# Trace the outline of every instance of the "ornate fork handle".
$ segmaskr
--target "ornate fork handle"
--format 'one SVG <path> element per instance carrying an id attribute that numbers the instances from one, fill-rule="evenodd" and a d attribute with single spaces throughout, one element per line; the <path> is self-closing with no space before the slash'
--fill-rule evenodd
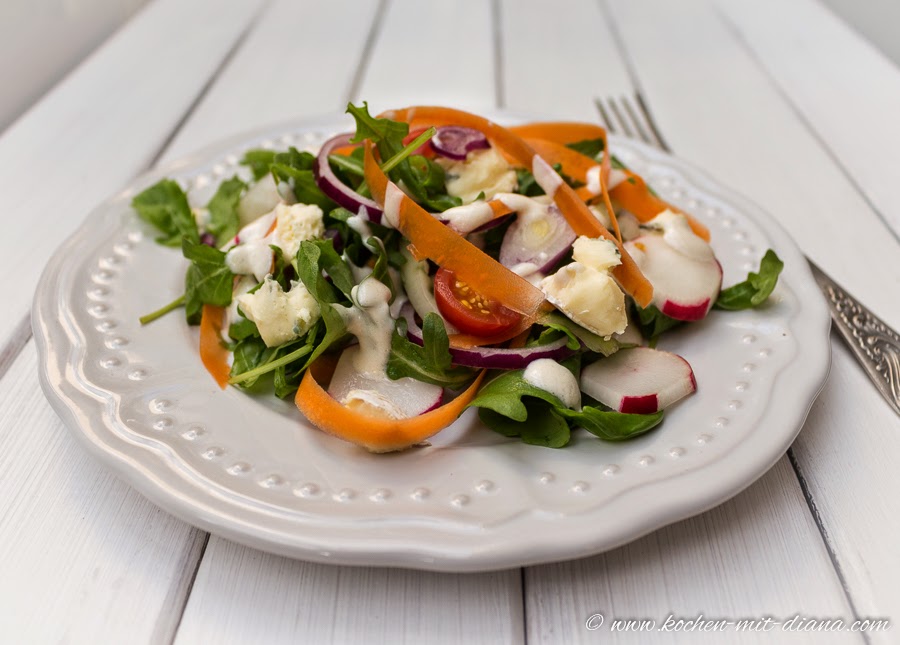
<path id="1" fill-rule="evenodd" d="M 827 300 L 832 313 L 832 318 L 836 327 L 867 372 L 870 378 L 899 415 L 900 413 L 900 335 L 891 328 L 850 295 L 814 264 L 810 262 L 815 278 Z"/>

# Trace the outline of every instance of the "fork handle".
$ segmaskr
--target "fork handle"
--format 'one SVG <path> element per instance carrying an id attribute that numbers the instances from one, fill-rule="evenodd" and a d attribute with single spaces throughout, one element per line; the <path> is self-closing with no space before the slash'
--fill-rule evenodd
<path id="1" fill-rule="evenodd" d="M 815 278 L 827 300 L 835 327 L 840 333 L 873 382 L 898 415 L 900 415 L 900 335 L 850 295 L 810 260 L 809 263 Z"/>

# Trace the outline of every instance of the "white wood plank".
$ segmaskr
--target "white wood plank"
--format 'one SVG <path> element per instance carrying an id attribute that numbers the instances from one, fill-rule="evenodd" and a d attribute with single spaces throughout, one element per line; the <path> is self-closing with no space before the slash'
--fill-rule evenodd
<path id="1" fill-rule="evenodd" d="M 491 3 L 480 0 L 458 0 L 454 2 L 422 2 L 418 0 L 392 0 L 374 46 L 371 58 L 367 61 L 364 80 L 353 100 L 368 100 L 373 112 L 410 105 L 440 105 L 476 110 L 494 106 L 496 102 L 495 65 L 492 31 Z"/>
<path id="2" fill-rule="evenodd" d="M 853 616 L 806 506 L 790 463 L 784 458 L 757 483 L 731 501 L 703 515 L 666 528 L 629 545 L 594 558 L 526 569 L 527 642 L 533 644 L 610 642 L 615 643 L 801 643 L 862 643 L 860 637 L 846 634 L 789 634 L 777 627 L 767 634 L 739 632 L 731 625 L 720 632 L 660 632 L 667 617 L 735 620 L 754 617 L 785 621 L 799 612 L 806 616 L 842 618 L 850 622 Z M 619 632 L 612 627 L 615 619 L 649 619 L 657 622 L 650 632 Z M 604 622 L 596 632 L 586 629 L 587 618 L 597 613 L 604 615 Z"/>
<path id="3" fill-rule="evenodd" d="M 625 64 L 601 12 L 600 4 L 594 0 L 568 0 L 550 3 L 540 0 L 504 0 L 501 10 L 502 24 L 501 31 L 505 107 L 564 119 L 598 121 L 594 99 L 598 96 L 631 94 L 633 89 Z"/>
<path id="4" fill-rule="evenodd" d="M 147 643 L 168 642 L 174 633 L 205 535 L 159 510 L 112 475 L 85 452 L 47 404 L 38 383 L 36 350 L 31 342 L 0 381 L 0 515 L 0 558 L 3 574 L 0 578 L 0 632 L 8 642 L 48 643 L 53 642 L 80 643 L 110 642 Z"/>
<path id="5" fill-rule="evenodd" d="M 673 6 L 661 0 L 636 4 L 613 0 L 614 15 L 662 133 L 677 152 L 710 169 L 723 181 L 754 198 L 775 215 L 821 265 L 895 327 L 900 323 L 900 312 L 895 299 L 900 268 L 896 260 L 900 246 L 795 112 L 712 7 L 699 1 Z M 896 419 L 840 345 L 836 345 L 832 376 L 796 446 L 795 454 L 858 612 L 862 616 L 896 616 L 900 610 L 900 591 L 895 583 L 900 574 L 900 561 L 890 553 L 896 529 L 894 519 L 900 488 L 894 465 L 900 457 L 900 436 Z M 871 642 L 892 642 L 888 634 L 870 634 Z"/>
<path id="6" fill-rule="evenodd" d="M 212 537 L 177 634 L 177 642 L 356 643 L 521 643 L 523 627 L 520 572 L 460 576 L 360 568 L 340 568 L 286 560 Z M 374 2 L 366 13 L 355 2 L 305 3 L 283 0 L 273 5 L 226 67 L 165 155 L 166 159 L 228 134 L 271 122 L 342 109 L 375 14 Z M 272 60 L 310 61 L 328 51 L 327 73 L 291 77 L 281 67 L 266 68 Z M 406 77 L 396 76 L 377 84 L 384 98 L 409 87 Z M 404 42 L 385 41 L 373 54 L 372 63 L 376 68 Z M 414 77 L 427 71 L 433 61 L 420 55 L 403 68 Z M 417 19 L 432 24 L 447 8 L 429 4 L 430 10 L 416 9 Z M 407 16 L 401 10 L 386 17 L 386 28 L 398 31 Z M 333 25 L 340 23 L 342 51 L 335 53 Z M 484 100 L 494 101 L 491 76 L 475 84 L 492 88 Z M 383 101 L 379 106 L 373 97 L 373 110 L 413 100 Z M 457 86 L 466 92 L 468 85 L 460 81 Z"/>
<path id="7" fill-rule="evenodd" d="M 200 147 L 244 131 L 287 121 L 344 111 L 368 33 L 377 14 L 378 3 L 349 0 L 334 0 L 327 2 L 279 0 L 270 7 L 198 105 L 192 116 L 162 156 L 162 161 L 178 158 Z"/>
<path id="8" fill-rule="evenodd" d="M 147 166 L 259 7 L 262 0 L 237 0 L 233 2 L 157 0 L 138 15 L 0 137 L 0 189 L 4 202 L 2 218 L 4 234 L 0 239 L 0 273 L 17 276 L 4 288 L 4 316 L 0 318 L 0 346 L 5 345 L 13 329 L 27 313 L 39 273 L 50 254 L 96 204 L 120 188 L 131 177 Z"/>
<path id="9" fill-rule="evenodd" d="M 845 22 L 815 0 L 767 0 L 750 4 L 736 0 L 723 0 L 720 4 L 724 15 L 782 91 L 814 129 L 892 228 L 900 235 L 900 195 L 896 189 L 896 179 L 900 174 L 900 120 L 896 117 L 900 104 L 900 69 L 878 49 L 854 32 Z"/>
<path id="10" fill-rule="evenodd" d="M 463 575 L 428 573 L 397 569 L 353 568 L 304 563 L 266 554 L 212 537 L 198 575 L 175 645 L 209 642 L 225 645 L 252 642 L 271 644 L 318 643 L 388 643 L 392 644 L 463 643 L 494 645 L 522 642 L 522 608 L 519 570 L 483 575 Z"/>

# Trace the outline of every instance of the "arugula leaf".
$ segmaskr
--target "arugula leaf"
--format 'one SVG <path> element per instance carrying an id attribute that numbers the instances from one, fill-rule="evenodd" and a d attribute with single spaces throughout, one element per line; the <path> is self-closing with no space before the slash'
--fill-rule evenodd
<path id="1" fill-rule="evenodd" d="M 619 441 L 632 438 L 648 431 L 661 423 L 663 411 L 650 415 L 628 414 L 605 410 L 595 406 L 585 405 L 580 411 L 567 408 L 558 397 L 540 388 L 531 385 L 523 379 L 524 369 L 502 373 L 482 388 L 468 407 L 478 407 L 481 420 L 492 429 L 506 436 L 518 436 L 526 443 L 551 447 L 561 447 L 569 443 L 570 427 L 582 427 L 599 438 L 609 441 Z M 573 358 L 561 363 L 574 372 L 578 371 L 579 359 Z"/>
<path id="2" fill-rule="evenodd" d="M 182 241 L 183 256 L 192 262 L 185 275 L 185 313 L 187 321 L 190 325 L 199 324 L 203 305 L 227 306 L 231 304 L 232 297 L 233 275 L 225 263 L 225 253 L 207 245 L 193 242 L 186 237 Z"/>
<path id="3" fill-rule="evenodd" d="M 293 262 L 296 273 L 301 276 L 300 263 L 305 262 L 308 268 L 314 263 L 330 277 L 333 285 L 337 287 L 343 294 L 349 297 L 355 282 L 350 268 L 334 248 L 332 239 L 321 239 L 303 242 Z M 313 251 L 311 247 L 315 247 L 318 251 Z"/>
<path id="4" fill-rule="evenodd" d="M 364 101 L 361 107 L 354 106 L 352 103 L 348 103 L 347 112 L 353 116 L 356 122 L 356 134 L 350 139 L 350 143 L 359 143 L 368 139 L 377 145 L 384 143 L 392 149 L 386 156 L 379 145 L 379 151 L 382 151 L 382 155 L 385 160 L 400 150 L 403 146 L 402 141 L 409 133 L 409 127 L 407 123 L 383 118 L 375 118 L 369 114 L 367 102 Z"/>
<path id="5" fill-rule="evenodd" d="M 347 333 L 346 326 L 340 314 L 332 305 L 339 300 L 334 288 L 322 275 L 322 259 L 323 255 L 322 246 L 312 241 L 302 241 L 295 260 L 295 266 L 298 276 L 319 305 L 325 332 L 303 366 L 307 366 L 333 345 L 345 337 Z M 329 262 L 327 250 L 325 263 Z"/>
<path id="6" fill-rule="evenodd" d="M 177 183 L 168 179 L 163 179 L 135 196 L 132 201 L 132 205 L 140 217 L 158 229 L 163 235 L 155 239 L 158 243 L 168 246 L 179 246 L 183 237 L 194 243 L 199 242 L 199 232 L 185 194 Z"/>
<path id="7" fill-rule="evenodd" d="M 238 342 L 254 336 L 260 337 L 260 335 L 256 323 L 248 319 L 244 318 L 234 323 L 229 326 L 228 335 L 234 341 Z"/>
<path id="8" fill-rule="evenodd" d="M 246 152 L 240 163 L 250 168 L 253 175 L 254 180 L 258 181 L 268 174 L 277 153 L 273 150 L 263 149 L 251 149 Z"/>
<path id="9" fill-rule="evenodd" d="M 224 241 L 232 239 L 237 233 L 240 227 L 239 215 L 237 209 L 242 193 L 247 185 L 236 176 L 221 183 L 216 192 L 207 205 L 210 215 L 210 221 L 207 229 L 219 240 Z"/>
<path id="10" fill-rule="evenodd" d="M 432 211 L 442 211 L 462 203 L 460 199 L 446 194 L 445 177 L 442 168 L 436 163 L 420 155 L 413 155 L 401 159 L 387 174 L 391 180 L 398 184 L 402 182 L 405 188 L 415 201 Z M 387 163 L 393 163 L 392 159 L 403 151 L 409 152 L 418 148 L 421 144 L 413 142 L 408 146 L 403 142 L 409 131 L 409 124 L 371 116 L 366 103 L 359 107 L 349 104 L 347 110 L 356 120 L 357 130 L 351 142 L 357 143 L 367 139 L 376 144 L 382 160 Z"/>
<path id="11" fill-rule="evenodd" d="M 454 389 L 458 389 L 470 382 L 475 375 L 472 369 L 451 366 L 452 360 L 449 350 L 449 341 L 443 321 L 439 315 L 433 312 L 426 315 L 423 324 L 423 347 L 406 339 L 407 323 L 403 318 L 398 320 L 391 341 L 391 352 L 386 369 L 388 377 L 395 380 L 406 377 L 411 377 L 424 382 Z"/>
<path id="12" fill-rule="evenodd" d="M 524 370 L 505 371 L 490 381 L 479 390 L 478 394 L 468 407 L 488 408 L 515 421 L 522 422 L 527 421 L 529 410 L 522 398 L 528 397 L 542 400 L 557 408 L 562 408 L 566 407 L 559 398 L 547 391 L 532 385 L 524 380 Z M 570 359 L 561 363 L 574 370 L 578 363 L 577 359 Z"/>
<path id="13" fill-rule="evenodd" d="M 596 139 L 588 139 L 567 144 L 566 147 L 567 147 L 589 157 L 596 159 L 604 149 L 604 143 L 603 139 L 600 138 Z"/>
<path id="14" fill-rule="evenodd" d="M 721 291 L 714 305 L 715 308 L 725 310 L 742 310 L 759 306 L 765 302 L 775 288 L 779 276 L 784 266 L 783 262 L 772 249 L 768 249 L 762 259 L 758 273 L 750 272 L 746 280 Z"/>
<path id="15" fill-rule="evenodd" d="M 639 307 L 636 303 L 632 303 L 634 314 L 631 318 L 637 323 L 641 330 L 643 336 L 653 342 L 659 335 L 668 330 L 681 324 L 683 321 L 676 320 L 664 314 L 654 305 L 650 305 L 646 308 Z"/>
<path id="16" fill-rule="evenodd" d="M 319 189 L 312 169 L 316 158 L 308 152 L 301 152 L 292 146 L 287 152 L 278 153 L 274 156 L 270 169 L 276 181 L 282 181 L 289 184 L 298 203 L 318 205 L 326 213 L 337 205 Z"/>
<path id="17" fill-rule="evenodd" d="M 663 416 L 663 411 L 659 411 L 653 414 L 632 414 L 603 410 L 599 408 L 585 405 L 581 411 L 576 411 L 567 409 L 559 411 L 561 415 L 598 437 L 607 441 L 621 441 L 633 438 L 647 432 L 661 423 Z"/>
<path id="18" fill-rule="evenodd" d="M 233 350 L 233 361 L 230 374 L 232 378 L 246 373 L 272 360 L 276 353 L 278 348 L 268 348 L 259 336 L 248 336 L 236 344 Z M 259 375 L 244 379 L 237 384 L 244 388 L 252 388 L 258 381 Z"/>
<path id="19" fill-rule="evenodd" d="M 614 337 L 608 340 L 584 328 L 557 311 L 552 311 L 538 319 L 537 324 L 565 334 L 568 338 L 567 346 L 571 349 L 580 349 L 582 344 L 593 352 L 599 353 L 608 357 L 617 351 L 622 346 Z"/>
<path id="20" fill-rule="evenodd" d="M 529 414 L 527 422 L 516 422 L 488 408 L 480 408 L 479 417 L 483 423 L 495 431 L 507 437 L 520 437 L 524 443 L 552 448 L 562 448 L 570 442 L 571 432 L 569 425 L 553 406 L 541 401 L 536 401 L 529 405 Z"/>

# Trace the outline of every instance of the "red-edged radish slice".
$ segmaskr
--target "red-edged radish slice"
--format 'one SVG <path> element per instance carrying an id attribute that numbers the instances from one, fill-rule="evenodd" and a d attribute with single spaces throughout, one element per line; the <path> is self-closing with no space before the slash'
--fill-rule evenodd
<path id="1" fill-rule="evenodd" d="M 374 375 L 358 371 L 354 364 L 354 359 L 359 351 L 359 346 L 351 346 L 346 349 L 339 359 L 328 388 L 328 393 L 344 406 L 370 416 L 391 419 L 403 419 L 410 418 L 423 414 L 440 406 L 443 399 L 443 388 L 407 377 L 396 380 L 392 380 L 383 374 Z"/>
<path id="2" fill-rule="evenodd" d="M 670 245 L 663 235 L 652 233 L 637 238 L 624 245 L 644 275 L 653 285 L 652 303 L 664 314 L 677 320 L 688 321 L 700 320 L 706 316 L 721 289 L 722 269 L 711 250 L 707 255 L 688 255 Z"/>
<path id="3" fill-rule="evenodd" d="M 625 413 L 651 414 L 663 409 L 696 390 L 696 382 L 691 368 L 687 361 L 676 354 L 645 347 L 623 349 L 584 368 L 581 374 L 581 389 L 588 395 L 615 410 Z"/>

